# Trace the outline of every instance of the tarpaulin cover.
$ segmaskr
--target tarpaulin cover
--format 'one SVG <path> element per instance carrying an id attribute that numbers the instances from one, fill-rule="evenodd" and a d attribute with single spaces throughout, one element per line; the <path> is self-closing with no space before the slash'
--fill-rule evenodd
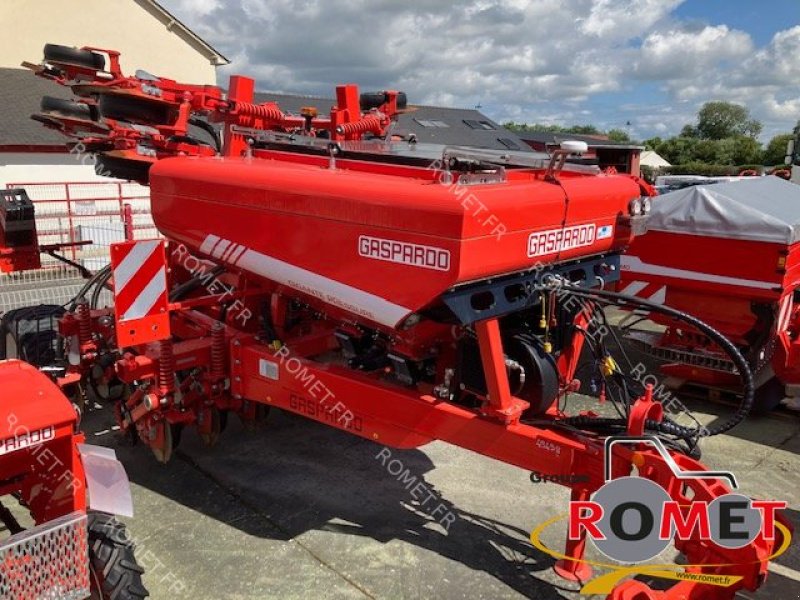
<path id="1" fill-rule="evenodd" d="M 761 241 L 790 244 L 800 240 L 800 186 L 774 176 L 768 176 L 710 185 L 700 185 L 675 191 L 654 198 L 648 229 L 653 230 L 725 238 Z"/>

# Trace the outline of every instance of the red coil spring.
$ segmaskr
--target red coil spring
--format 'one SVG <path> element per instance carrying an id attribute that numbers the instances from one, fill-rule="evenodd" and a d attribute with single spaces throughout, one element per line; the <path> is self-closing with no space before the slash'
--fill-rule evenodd
<path id="1" fill-rule="evenodd" d="M 282 121 L 285 117 L 282 111 L 275 105 L 258 105 L 250 103 L 240 102 L 236 102 L 236 110 L 239 115 L 260 118 L 269 121 Z"/>
<path id="2" fill-rule="evenodd" d="M 162 394 L 166 394 L 174 392 L 175 388 L 175 363 L 173 351 L 173 346 L 171 340 L 161 340 L 159 344 L 160 355 L 159 359 L 158 380 L 159 389 Z"/>
<path id="3" fill-rule="evenodd" d="M 379 117 L 367 116 L 357 121 L 340 125 L 336 129 L 336 133 L 344 135 L 352 135 L 370 131 L 374 133 L 381 133 L 383 129 L 382 121 Z"/>
<path id="4" fill-rule="evenodd" d="M 218 380 L 224 377 L 225 373 L 225 328 L 221 323 L 217 323 L 212 329 L 211 334 L 211 350 L 210 375 L 213 380 Z"/>
<path id="5" fill-rule="evenodd" d="M 88 301 L 84 298 L 80 298 L 76 304 L 75 313 L 75 317 L 78 323 L 79 329 L 78 335 L 80 344 L 83 345 L 91 342 L 92 338 L 91 315 Z"/>

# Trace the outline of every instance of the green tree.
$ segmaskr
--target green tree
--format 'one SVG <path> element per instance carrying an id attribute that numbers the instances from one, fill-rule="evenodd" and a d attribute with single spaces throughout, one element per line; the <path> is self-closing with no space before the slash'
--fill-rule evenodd
<path id="1" fill-rule="evenodd" d="M 775 135 L 768 144 L 764 154 L 764 159 L 763 161 L 765 165 L 783 165 L 788 142 L 794 138 L 793 133 Z"/>
<path id="2" fill-rule="evenodd" d="M 762 126 L 760 122 L 751 118 L 749 111 L 746 107 L 725 101 L 706 102 L 699 111 L 696 129 L 699 136 L 704 139 L 720 140 L 731 137 L 746 136 L 755 138 L 762 132 Z"/>
<path id="3" fill-rule="evenodd" d="M 734 147 L 733 158 L 734 164 L 739 165 L 762 164 L 764 155 L 760 142 L 756 139 L 747 135 L 734 136 Z"/>
<path id="4" fill-rule="evenodd" d="M 574 125 L 563 130 L 566 133 L 570 133 L 582 135 L 599 135 L 603 133 L 597 128 L 593 125 Z"/>
<path id="5" fill-rule="evenodd" d="M 719 145 L 717 140 L 698 140 L 692 149 L 692 160 L 710 164 L 722 164 L 719 160 Z"/>
<path id="6" fill-rule="evenodd" d="M 694 151 L 698 141 L 696 138 L 682 137 L 676 137 L 665 140 L 654 150 L 666 160 L 674 165 L 685 164 L 691 162 L 694 158 Z"/>
<path id="7" fill-rule="evenodd" d="M 695 138 L 699 137 L 698 131 L 696 127 L 690 124 L 686 124 L 682 129 L 679 135 L 680 137 Z"/>
<path id="8" fill-rule="evenodd" d="M 626 130 L 620 129 L 610 129 L 607 133 L 609 140 L 617 142 L 629 142 L 632 140 Z"/>
<path id="9" fill-rule="evenodd" d="M 564 132 L 565 128 L 559 125 L 551 124 L 541 124 L 535 123 L 531 124 L 523 123 L 518 123 L 510 121 L 503 124 L 503 127 L 509 130 L 522 132 L 529 131 L 537 131 L 557 133 Z"/>
<path id="10" fill-rule="evenodd" d="M 664 141 L 660 136 L 655 136 L 655 137 L 644 140 L 643 144 L 647 150 L 657 151 L 657 149 L 660 145 L 664 143 Z"/>

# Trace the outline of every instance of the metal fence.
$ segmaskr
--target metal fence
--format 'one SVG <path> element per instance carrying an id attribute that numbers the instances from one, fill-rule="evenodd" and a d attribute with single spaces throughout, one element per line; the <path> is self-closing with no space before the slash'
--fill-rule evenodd
<path id="1" fill-rule="evenodd" d="M 132 223 L 132 232 L 135 239 L 159 237 L 150 213 L 149 189 L 136 183 L 126 182 L 39 182 L 35 183 L 8 183 L 7 188 L 24 188 L 34 204 L 39 243 L 43 245 L 91 241 L 91 244 L 66 248 L 61 254 L 91 271 L 95 271 L 108 264 L 110 243 L 125 240 L 124 207 L 129 204 Z M 37 303 L 62 304 L 70 299 L 80 290 L 83 281 L 78 270 L 43 254 L 41 270 L 4 274 L 0 274 L 0 312 Z M 102 300 L 111 300 L 106 294 Z"/>

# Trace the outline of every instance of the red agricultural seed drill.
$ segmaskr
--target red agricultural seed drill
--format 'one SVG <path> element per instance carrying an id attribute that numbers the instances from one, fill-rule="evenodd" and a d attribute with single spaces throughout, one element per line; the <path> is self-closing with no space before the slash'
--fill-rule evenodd
<path id="1" fill-rule="evenodd" d="M 774 408 L 785 396 L 800 396 L 800 311 L 798 305 L 800 279 L 799 186 L 772 176 L 687 188 L 659 196 L 653 203 L 649 234 L 635 241 L 622 261 L 621 291 L 692 314 L 706 321 L 732 341 L 748 361 L 754 374 L 756 407 L 762 412 Z M 686 383 L 727 391 L 738 391 L 738 374 L 724 351 L 705 336 L 686 330 L 654 313 L 653 320 L 666 327 L 662 333 L 631 328 L 628 335 L 665 363 L 661 368 L 675 386 Z"/>
<path id="2" fill-rule="evenodd" d="M 122 523 L 112 516 L 115 512 L 131 516 L 131 496 L 125 471 L 110 449 L 85 444 L 84 435 L 78 432 L 78 413 L 59 388 L 43 373 L 27 363 L 17 360 L 0 361 L 1 400 L 0 405 L 0 497 L 16 499 L 20 506 L 19 512 L 0 504 L 0 519 L 11 536 L 0 541 L 0 597 L 6 600 L 91 597 L 98 600 L 138 600 L 148 595 L 141 581 L 142 570 L 137 564 L 133 552 L 133 544 Z M 26 529 L 20 523 L 34 522 Z"/>
<path id="3" fill-rule="evenodd" d="M 675 501 L 711 500 L 729 491 L 718 479 L 681 479 L 681 471 L 705 471 L 695 452 L 700 437 L 726 431 L 747 414 L 754 393 L 750 371 L 737 349 L 709 327 L 685 315 L 673 315 L 717 341 L 730 355 L 746 388 L 742 408 L 733 419 L 711 431 L 679 426 L 611 357 L 602 307 L 636 300 L 601 290 L 619 279 L 620 254 L 647 226 L 641 198 L 652 191 L 634 176 L 604 174 L 568 160 L 579 144 L 568 144 L 552 156 L 417 144 L 394 133 L 394 116 L 409 108 L 401 91 L 360 94 L 355 84 L 336 87 L 336 105 L 324 116 L 309 106 L 298 115 L 284 113 L 275 103 L 253 104 L 254 80 L 232 76 L 227 92 L 215 87 L 187 85 L 141 72 L 132 78 L 121 74 L 116 51 L 47 45 L 43 63 L 29 66 L 36 74 L 73 89 L 76 101 L 45 100 L 36 119 L 71 136 L 74 149 L 96 153 L 98 173 L 150 183 L 153 219 L 165 239 L 120 242 L 111 247 L 111 265 L 95 274 L 57 322 L 60 349 L 47 366 L 62 387 L 82 381 L 100 388 L 124 390 L 112 398 L 121 428 L 146 443 L 160 461 L 168 461 L 182 429 L 193 427 L 209 445 L 215 443 L 231 412 L 248 422 L 260 419 L 271 406 L 291 411 L 391 447 L 415 448 L 437 439 L 564 481 L 574 500 L 586 499 L 603 484 L 605 457 L 615 478 L 633 472 L 659 483 Z M 635 579 L 619 584 L 608 597 L 615 599 L 731 598 L 738 589 L 756 590 L 766 577 L 768 558 L 783 541 L 760 535 L 741 549 L 724 548 L 694 535 L 674 542 L 697 573 L 741 576 L 729 587 L 708 586 L 695 578 L 660 592 Z M 582 386 L 575 375 L 584 365 L 619 415 L 601 418 L 592 412 L 568 413 L 567 399 Z M 556 572 L 572 580 L 588 578 L 583 539 L 569 541 Z M 608 436 L 646 436 L 671 448 L 663 455 L 647 444 L 617 445 L 604 456 Z M 96 290 L 113 287 L 113 307 L 98 308 Z M 221 142 L 212 124 L 222 124 Z M 588 472 L 588 479 L 563 477 Z"/>

